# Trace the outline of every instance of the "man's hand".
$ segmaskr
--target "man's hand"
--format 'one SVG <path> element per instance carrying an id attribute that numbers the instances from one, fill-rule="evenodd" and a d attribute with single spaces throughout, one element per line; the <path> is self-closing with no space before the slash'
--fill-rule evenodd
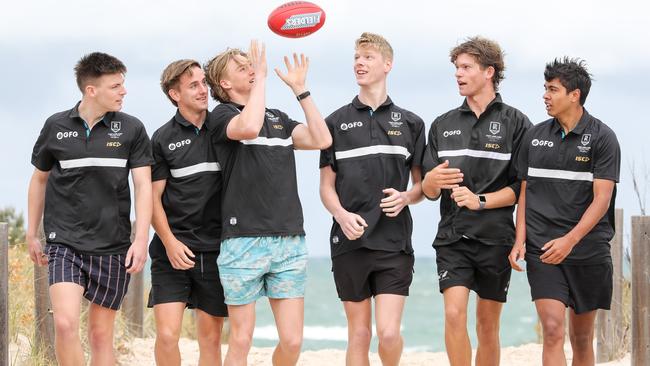
<path id="1" fill-rule="evenodd" d="M 458 187 L 463 180 L 463 173 L 457 168 L 449 168 L 449 162 L 450 161 L 446 160 L 434 168 L 427 173 L 425 178 L 429 184 L 430 184 L 436 189 L 452 189 Z"/>
<path id="2" fill-rule="evenodd" d="M 407 193 L 398 191 L 393 188 L 389 188 L 382 191 L 387 196 L 381 200 L 380 206 L 385 214 L 389 217 L 394 217 L 398 216 L 402 209 L 409 204 L 408 197 Z"/>
<path id="3" fill-rule="evenodd" d="M 140 272 L 143 268 L 147 258 L 147 240 L 141 240 L 135 239 L 132 243 L 126 255 L 125 264 L 127 268 L 127 273 L 134 274 Z"/>
<path id="4" fill-rule="evenodd" d="M 524 243 L 515 243 L 508 257 L 511 267 L 517 271 L 522 272 L 523 268 L 517 263 L 518 261 L 524 259 L 526 251 Z"/>
<path id="5" fill-rule="evenodd" d="M 173 239 L 173 241 L 165 244 L 166 253 L 169 260 L 173 268 L 179 270 L 185 270 L 193 268 L 195 263 L 194 260 L 195 256 L 191 250 L 184 244 L 177 239 Z"/>
<path id="6" fill-rule="evenodd" d="M 349 240 L 355 240 L 362 236 L 366 227 L 368 226 L 364 219 L 360 215 L 343 210 L 343 212 L 335 216 L 335 219 L 342 229 L 344 233 Z"/>
<path id="7" fill-rule="evenodd" d="M 48 258 L 46 254 L 42 250 L 42 246 L 40 240 L 36 237 L 32 237 L 28 236 L 27 238 L 29 253 L 31 260 L 36 264 L 40 266 L 44 266 L 44 265 L 48 264 Z"/>
<path id="8" fill-rule="evenodd" d="M 471 210 L 478 210 L 480 207 L 478 195 L 477 195 L 472 192 L 466 187 L 461 187 L 453 188 L 452 191 L 451 197 L 456 203 L 460 207 L 466 207 Z"/>
<path id="9" fill-rule="evenodd" d="M 287 56 L 284 56 L 284 60 L 287 70 L 287 74 L 282 74 L 278 68 L 274 69 L 279 78 L 291 88 L 295 95 L 298 95 L 306 91 L 306 77 L 309 65 L 309 59 L 304 54 L 300 54 L 300 60 L 295 52 L 294 53 L 293 58 L 294 64 L 292 65 Z"/>
<path id="10" fill-rule="evenodd" d="M 576 243 L 565 236 L 552 240 L 548 242 L 541 248 L 544 253 L 540 256 L 541 262 L 548 264 L 559 264 L 569 255 Z"/>
<path id="11" fill-rule="evenodd" d="M 251 66 L 255 73 L 255 78 L 265 78 L 267 75 L 267 65 L 265 51 L 265 47 L 264 43 L 258 44 L 258 40 L 252 40 L 251 42 L 249 51 L 247 55 L 251 64 Z"/>

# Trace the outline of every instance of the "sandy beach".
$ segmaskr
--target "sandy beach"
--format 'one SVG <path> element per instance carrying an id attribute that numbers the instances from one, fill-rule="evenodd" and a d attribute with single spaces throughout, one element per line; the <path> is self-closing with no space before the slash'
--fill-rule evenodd
<path id="1" fill-rule="evenodd" d="M 541 365 L 541 358 L 542 346 L 538 344 L 527 344 L 522 346 L 502 348 L 501 361 L 501 366 Z M 137 338 L 132 341 L 120 358 L 120 365 L 135 365 L 142 366 L 155 364 L 152 351 L 154 340 L 149 338 Z M 303 351 L 298 364 L 302 366 L 320 366 L 345 365 L 345 351 L 336 349 L 327 349 L 315 351 Z M 403 354 L 401 364 L 405 366 L 444 366 L 449 365 L 445 352 L 408 352 Z M 183 359 L 182 366 L 193 366 L 198 365 L 198 345 L 196 341 L 181 338 L 180 345 Z M 249 365 L 254 366 L 271 365 L 272 348 L 253 348 L 249 356 Z M 622 359 L 617 361 L 599 364 L 610 366 L 630 366 L 630 355 L 628 354 Z M 382 365 L 376 353 L 372 353 L 370 357 L 371 365 Z M 566 344 L 565 349 L 569 363 L 571 359 L 570 346 Z M 228 346 L 223 346 L 222 350 L 224 355 Z"/>

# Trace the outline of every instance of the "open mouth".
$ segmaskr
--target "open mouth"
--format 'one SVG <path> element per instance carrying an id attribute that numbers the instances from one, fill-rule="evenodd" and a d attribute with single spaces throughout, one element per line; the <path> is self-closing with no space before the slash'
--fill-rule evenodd
<path id="1" fill-rule="evenodd" d="M 356 74 L 359 75 L 363 75 L 367 74 L 367 71 L 361 70 L 356 70 Z"/>

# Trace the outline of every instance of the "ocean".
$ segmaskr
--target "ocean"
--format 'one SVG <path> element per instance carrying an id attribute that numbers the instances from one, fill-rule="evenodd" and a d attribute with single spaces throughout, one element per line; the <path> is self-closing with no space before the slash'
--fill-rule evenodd
<path id="1" fill-rule="evenodd" d="M 308 264 L 308 276 L 305 300 L 305 321 L 303 350 L 315 350 L 328 348 L 345 349 L 347 337 L 346 319 L 343 307 L 337 295 L 331 271 L 331 262 L 329 258 L 310 258 Z M 405 351 L 444 351 L 444 330 L 443 299 L 438 289 L 435 258 L 416 258 L 414 278 L 406 303 L 402 323 L 402 333 L 404 340 Z M 525 273 L 513 272 L 507 302 L 504 306 L 501 318 L 501 346 L 513 346 L 537 341 L 536 328 L 537 317 L 534 306 L 530 299 L 529 288 Z M 275 345 L 278 339 L 271 310 L 267 298 L 258 300 L 256 308 L 257 316 L 253 345 L 257 347 L 270 347 Z M 468 328 L 473 347 L 476 348 L 475 325 L 475 296 L 472 292 L 468 313 Z M 376 333 L 373 325 L 373 340 L 370 350 L 377 351 Z"/>

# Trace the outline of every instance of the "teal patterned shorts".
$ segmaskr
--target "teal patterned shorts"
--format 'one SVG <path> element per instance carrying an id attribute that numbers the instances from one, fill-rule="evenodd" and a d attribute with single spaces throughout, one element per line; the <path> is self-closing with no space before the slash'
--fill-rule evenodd
<path id="1" fill-rule="evenodd" d="M 251 303 L 263 296 L 275 299 L 294 298 L 304 297 L 306 277 L 307 249 L 304 236 L 277 236 L 275 237 L 243 237 L 227 239 L 221 242 L 220 254 L 217 260 L 221 282 L 224 289 L 225 303 L 229 305 L 242 305 Z"/>

